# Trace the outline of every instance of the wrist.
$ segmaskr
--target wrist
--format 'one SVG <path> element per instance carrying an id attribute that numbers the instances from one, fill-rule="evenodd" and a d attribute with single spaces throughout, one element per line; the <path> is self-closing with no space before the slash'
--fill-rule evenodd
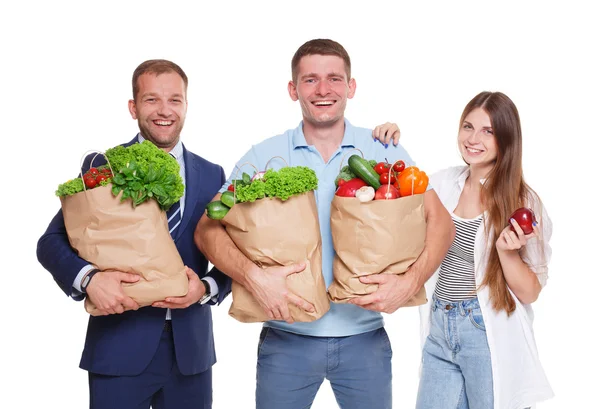
<path id="1" fill-rule="evenodd" d="M 416 271 L 412 268 L 409 268 L 404 274 L 409 281 L 410 283 L 410 288 L 416 293 L 424 283 L 421 282 L 421 275 Z"/>
<path id="2" fill-rule="evenodd" d="M 202 279 L 200 280 L 204 287 L 205 291 L 198 301 L 198 303 L 203 304 L 207 302 L 212 298 L 212 294 L 209 282 L 206 280 Z"/>
<path id="3" fill-rule="evenodd" d="M 86 273 L 82 279 L 81 282 L 80 286 L 83 293 L 87 293 L 87 290 L 93 278 L 96 273 L 100 272 L 100 270 L 96 268 L 93 268 Z"/>
<path id="4" fill-rule="evenodd" d="M 243 275 L 244 281 L 243 283 L 242 283 L 244 287 L 250 290 L 251 286 L 256 283 L 258 279 L 258 276 L 263 272 L 262 269 L 255 264 L 251 262 L 249 266 L 246 270 L 245 274 Z"/>

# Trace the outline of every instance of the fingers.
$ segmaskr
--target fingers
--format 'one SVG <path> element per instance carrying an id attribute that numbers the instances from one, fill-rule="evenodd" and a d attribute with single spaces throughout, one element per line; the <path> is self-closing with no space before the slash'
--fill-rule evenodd
<path id="1" fill-rule="evenodd" d="M 351 303 L 360 306 L 365 306 L 369 304 L 375 303 L 380 301 L 378 296 L 373 293 L 368 295 L 354 298 L 349 301 Z"/>
<path id="2" fill-rule="evenodd" d="M 386 147 L 392 142 L 393 138 L 394 130 L 397 128 L 396 125 L 389 122 L 385 124 L 386 128 L 385 131 L 385 135 L 384 139 Z"/>
<path id="3" fill-rule="evenodd" d="M 520 226 L 515 220 L 511 218 L 510 221 L 514 229 L 514 231 L 519 237 L 524 236 L 524 233 Z"/>
<path id="4" fill-rule="evenodd" d="M 375 142 L 376 141 L 378 140 L 381 141 L 380 137 L 381 131 L 381 126 L 377 126 L 373 129 L 372 136 Z"/>
<path id="5" fill-rule="evenodd" d="M 383 284 L 381 283 L 387 282 L 390 277 L 389 275 L 383 274 L 371 274 L 371 275 L 359 277 L 360 282 L 364 284 Z"/>
<path id="6" fill-rule="evenodd" d="M 386 124 L 379 125 L 374 128 L 372 135 L 375 141 L 380 141 L 387 148 L 388 145 L 393 142 L 395 146 L 398 145 L 400 137 L 400 130 L 397 124 L 388 122 L 384 123 Z"/>
<path id="7" fill-rule="evenodd" d="M 140 277 L 139 275 L 128 273 L 120 272 L 118 276 L 118 277 L 121 282 L 125 282 L 132 283 L 139 281 Z"/>
<path id="8" fill-rule="evenodd" d="M 537 223 L 535 221 L 533 224 L 533 231 L 531 234 L 527 235 L 525 235 L 525 239 L 528 240 L 535 237 L 536 238 L 537 238 L 541 237 L 541 233 Z"/>
<path id="9" fill-rule="evenodd" d="M 520 241 L 514 232 L 510 231 L 505 231 L 502 233 L 502 237 L 504 240 L 508 249 L 511 250 L 515 250 L 520 249 L 521 245 Z"/>
<path id="10" fill-rule="evenodd" d="M 121 304 L 125 309 L 126 310 L 138 310 L 139 308 L 139 304 L 132 299 L 133 298 L 127 297 L 121 302 Z"/>
<path id="11" fill-rule="evenodd" d="M 198 275 L 190 268 L 186 266 L 185 267 L 185 271 L 188 278 L 189 279 L 196 277 L 198 277 Z"/>
<path id="12" fill-rule="evenodd" d="M 291 304 L 295 305 L 301 309 L 310 313 L 314 313 L 315 309 L 313 305 L 302 298 L 294 294 L 290 293 L 286 294 L 287 299 Z"/>
<path id="13" fill-rule="evenodd" d="M 384 312 L 384 308 L 382 304 L 380 303 L 372 303 L 370 304 L 362 305 L 362 308 L 376 312 Z"/>
<path id="14" fill-rule="evenodd" d="M 284 320 L 283 316 L 284 318 L 283 308 L 278 307 L 280 306 L 275 306 L 270 309 L 269 314 L 272 320 L 277 320 L 282 321 Z"/>
<path id="15" fill-rule="evenodd" d="M 284 273 L 286 276 L 303 271 L 306 267 L 306 263 L 297 263 L 288 266 L 284 269 Z"/>
<path id="16" fill-rule="evenodd" d="M 180 309 L 189 307 L 192 303 L 191 299 L 187 295 L 180 297 L 168 297 L 163 301 L 153 302 L 152 306 L 160 308 Z"/>
<path id="17" fill-rule="evenodd" d="M 394 125 L 396 129 L 393 133 L 392 136 L 392 137 L 394 145 L 397 146 L 399 142 L 401 134 L 400 130 L 395 123 Z"/>
<path id="18" fill-rule="evenodd" d="M 294 323 L 293 317 L 292 319 L 287 303 L 285 304 L 284 304 L 279 307 L 279 311 L 281 316 L 281 319 L 285 321 L 290 324 Z"/>

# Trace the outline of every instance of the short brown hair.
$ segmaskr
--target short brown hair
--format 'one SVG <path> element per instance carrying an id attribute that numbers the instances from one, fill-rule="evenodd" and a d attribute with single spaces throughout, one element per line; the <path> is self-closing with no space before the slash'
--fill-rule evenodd
<path id="1" fill-rule="evenodd" d="M 292 75 L 292 79 L 294 83 L 297 81 L 298 71 L 298 66 L 301 59 L 306 56 L 315 55 L 331 55 L 340 57 L 344 61 L 346 74 L 348 81 L 351 77 L 351 63 L 349 55 L 342 45 L 330 39 L 314 39 L 305 43 L 297 50 L 292 59 L 291 63 Z"/>
<path id="2" fill-rule="evenodd" d="M 133 74 L 132 81 L 133 99 L 135 100 L 139 91 L 139 87 L 137 81 L 140 76 L 147 73 L 153 74 L 157 76 L 166 73 L 175 72 L 183 79 L 186 93 L 187 93 L 188 79 L 184 71 L 176 64 L 170 61 L 162 59 L 155 59 L 153 60 L 148 60 L 140 64 L 135 70 Z"/>

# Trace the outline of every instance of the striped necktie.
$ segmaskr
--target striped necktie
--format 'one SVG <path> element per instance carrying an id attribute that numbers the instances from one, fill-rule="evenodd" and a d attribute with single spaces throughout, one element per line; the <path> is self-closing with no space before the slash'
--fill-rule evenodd
<path id="1" fill-rule="evenodd" d="M 167 212 L 168 225 L 170 234 L 171 234 L 172 238 L 175 238 L 177 230 L 182 218 L 180 200 L 171 206 Z M 175 158 L 175 156 L 171 153 L 169 154 Z"/>
<path id="2" fill-rule="evenodd" d="M 172 205 L 167 212 L 167 215 L 169 231 L 172 237 L 175 238 L 176 233 L 178 227 L 181 222 L 181 211 L 180 200 Z"/>

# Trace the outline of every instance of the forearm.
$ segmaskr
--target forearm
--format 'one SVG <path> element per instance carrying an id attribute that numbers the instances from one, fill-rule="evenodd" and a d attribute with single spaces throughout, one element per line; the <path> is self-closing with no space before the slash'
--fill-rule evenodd
<path id="1" fill-rule="evenodd" d="M 208 260 L 219 270 L 227 275 L 239 283 L 247 287 L 247 275 L 258 268 L 255 264 L 242 253 L 228 235 L 224 227 L 219 221 L 209 219 L 205 214 L 198 224 L 194 235 L 195 243 Z"/>
<path id="2" fill-rule="evenodd" d="M 537 276 L 521 258 L 518 251 L 512 250 L 510 251 L 498 251 L 500 261 L 505 279 L 509 287 L 522 304 L 530 304 L 536 300 L 542 288 Z"/>
<path id="3" fill-rule="evenodd" d="M 52 274 L 56 282 L 65 293 L 70 296 L 72 295 L 74 281 L 81 270 L 90 263 L 80 258 L 70 245 L 67 234 L 65 229 L 61 211 L 59 211 L 52 221 L 44 234 L 39 240 L 37 246 L 37 257 L 42 266 Z"/>
<path id="4" fill-rule="evenodd" d="M 449 214 L 445 209 L 433 191 L 429 191 L 424 194 L 430 197 L 426 197 L 426 235 L 424 249 L 416 261 L 411 266 L 407 272 L 413 279 L 417 288 L 421 288 L 437 269 L 443 260 L 454 239 L 455 231 L 455 227 Z"/>

